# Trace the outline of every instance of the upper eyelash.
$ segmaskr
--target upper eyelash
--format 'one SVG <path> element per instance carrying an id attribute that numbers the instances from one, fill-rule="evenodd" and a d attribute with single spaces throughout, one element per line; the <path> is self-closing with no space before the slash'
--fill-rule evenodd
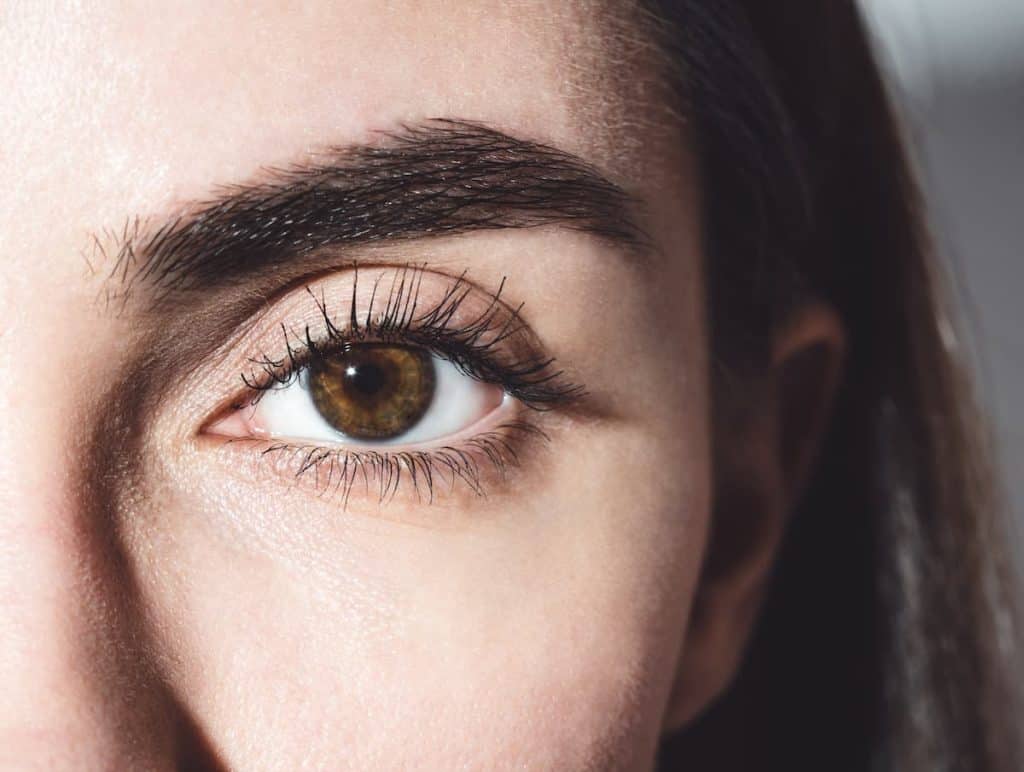
<path id="1" fill-rule="evenodd" d="M 305 288 L 319 309 L 324 328 L 322 340 L 315 339 L 308 325 L 299 336 L 282 324 L 286 353 L 285 358 L 277 359 L 264 355 L 249 360 L 260 372 L 241 375 L 244 384 L 254 394 L 250 403 L 255 403 L 264 391 L 289 385 L 316 358 L 330 355 L 350 345 L 370 340 L 419 345 L 448 360 L 467 376 L 500 386 L 511 396 L 530 408 L 542 411 L 577 401 L 585 395 L 583 387 L 567 381 L 562 370 L 555 367 L 555 359 L 538 354 L 518 359 L 501 356 L 501 343 L 527 329 L 520 316 L 522 303 L 509 314 L 502 309 L 501 298 L 505 283 L 503 278 L 486 309 L 470 320 L 453 326 L 452 319 L 473 291 L 464 273 L 454 280 L 440 299 L 425 311 L 419 311 L 420 288 L 426 268 L 406 266 L 395 273 L 386 297 L 378 301 L 380 277 L 375 281 L 365 315 L 357 313 L 358 269 L 356 265 L 347 323 L 343 326 L 332 316 L 322 295 L 318 298 L 310 288 Z M 381 303 L 385 309 L 374 317 L 374 306 Z"/>

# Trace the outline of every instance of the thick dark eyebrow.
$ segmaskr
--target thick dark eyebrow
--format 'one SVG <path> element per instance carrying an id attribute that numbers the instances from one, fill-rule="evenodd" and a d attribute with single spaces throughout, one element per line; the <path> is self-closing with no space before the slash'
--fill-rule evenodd
<path id="1" fill-rule="evenodd" d="M 648 242 L 632 216 L 637 204 L 626 192 L 580 158 L 547 145 L 513 137 L 482 124 L 440 119 L 381 134 L 379 144 L 328 149 L 315 162 L 263 169 L 259 182 L 219 187 L 211 199 L 186 206 L 183 213 L 159 223 L 134 218 L 115 238 L 113 250 L 100 238 L 94 243 L 115 258 L 112 275 L 128 289 L 142 284 L 164 295 L 234 284 L 328 247 L 349 247 L 490 229 L 527 228 L 557 224 L 637 249 Z"/>

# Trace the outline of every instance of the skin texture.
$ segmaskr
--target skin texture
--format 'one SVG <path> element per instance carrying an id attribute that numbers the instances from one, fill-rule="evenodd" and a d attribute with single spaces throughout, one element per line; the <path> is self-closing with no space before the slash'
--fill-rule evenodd
<path id="1" fill-rule="evenodd" d="M 0 155 L 0 375 L 0 458 L 0 765 L 5 768 L 162 769 L 204 760 L 239 769 L 649 769 L 672 704 L 685 721 L 728 681 L 750 621 L 717 624 L 693 655 L 703 677 L 677 677 L 713 509 L 696 181 L 684 141 L 641 96 L 656 81 L 642 47 L 621 47 L 632 78 L 592 66 L 616 20 L 583 6 L 533 2 L 350 2 L 285 10 L 277 3 L 48 6 L 8 3 L 0 36 L 0 100 L 5 140 Z M 266 304 L 261 319 L 225 333 L 217 324 L 220 298 L 151 314 L 141 294 L 116 309 L 102 302 L 111 285 L 109 262 L 89 247 L 91 236 L 135 216 L 159 217 L 223 184 L 254 180 L 262 166 L 294 162 L 327 147 L 372 141 L 373 132 L 439 116 L 475 121 L 579 155 L 639 200 L 654 249 L 644 256 L 558 226 L 418 240 L 340 256 L 322 283 L 331 297 L 346 297 L 356 257 L 382 267 L 413 262 L 493 291 L 507 275 L 507 297 L 546 348 L 602 406 L 591 412 L 554 411 L 539 418 L 550 441 L 533 445 L 508 480 L 489 479 L 486 498 L 443 486 L 432 506 L 402 492 L 387 502 L 357 489 L 346 504 L 271 468 L 255 448 L 216 441 L 201 431 L 239 388 L 247 357 L 278 327 L 302 294 Z M 778 535 L 770 530 L 739 594 L 712 594 L 702 625 L 749 607 Z M 146 357 L 173 339 L 212 350 L 196 364 L 145 369 Z"/>

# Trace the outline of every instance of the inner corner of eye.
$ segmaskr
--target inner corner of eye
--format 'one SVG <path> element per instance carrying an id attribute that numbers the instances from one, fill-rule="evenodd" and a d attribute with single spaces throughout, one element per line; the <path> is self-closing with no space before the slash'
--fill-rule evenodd
<path id="1" fill-rule="evenodd" d="M 201 430 L 201 434 L 232 438 L 243 438 L 256 436 L 257 430 L 252 423 L 252 416 L 254 412 L 254 405 L 240 405 L 236 404 L 207 423 Z"/>

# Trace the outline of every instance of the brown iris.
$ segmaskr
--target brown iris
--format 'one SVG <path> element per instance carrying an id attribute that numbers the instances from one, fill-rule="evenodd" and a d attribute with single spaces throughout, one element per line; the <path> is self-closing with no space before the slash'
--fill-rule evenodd
<path id="1" fill-rule="evenodd" d="M 435 387 L 434 365 L 430 353 L 422 348 L 409 346 L 371 343 L 354 345 L 344 352 L 316 359 L 309 367 L 309 386 L 313 401 L 319 413 L 334 428 L 353 439 L 380 440 L 393 438 L 409 430 L 422 418 L 433 399 Z"/>

